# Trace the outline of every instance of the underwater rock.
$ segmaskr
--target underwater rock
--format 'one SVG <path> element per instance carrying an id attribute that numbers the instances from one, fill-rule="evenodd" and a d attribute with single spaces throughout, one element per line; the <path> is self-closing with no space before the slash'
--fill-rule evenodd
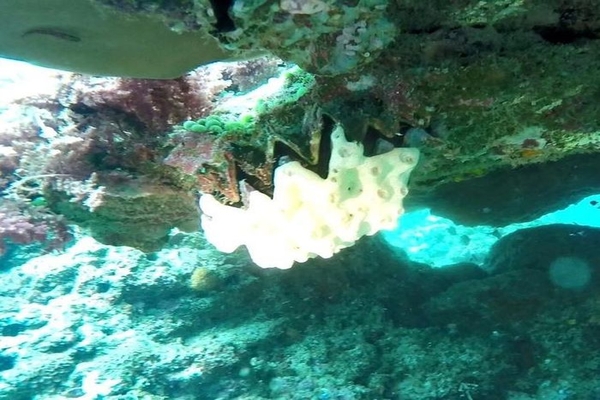
<path id="1" fill-rule="evenodd" d="M 99 241 L 106 244 L 131 246 L 149 252 L 157 250 L 166 244 L 172 228 L 177 227 L 184 231 L 193 231 L 198 229 L 199 224 L 195 197 L 189 193 L 142 179 L 134 179 L 125 175 L 113 173 L 99 178 L 98 187 L 95 192 L 89 192 L 85 202 L 72 202 L 72 193 L 59 189 L 49 190 L 46 196 L 49 208 L 88 229 L 90 235 Z"/>
<path id="2" fill-rule="evenodd" d="M 467 224 L 487 223 L 496 225 L 529 219 L 597 189 L 598 183 L 586 173 L 595 161 L 584 158 L 596 152 L 600 141 L 596 89 L 588 83 L 597 81 L 597 42 L 598 12 L 586 2 L 508 4 L 428 2 L 406 1 L 401 4 L 361 0 L 351 6 L 317 1 L 205 2 L 160 2 L 103 0 L 84 5 L 94 11 L 84 17 L 93 19 L 98 7 L 111 7 L 107 12 L 127 19 L 146 18 L 177 31 L 177 35 L 197 34 L 246 55 L 253 51 L 275 53 L 287 61 L 293 61 L 318 76 L 295 72 L 275 102 L 257 102 L 255 108 L 264 110 L 253 124 L 253 133 L 243 138 L 236 129 L 224 138 L 224 147 L 231 142 L 235 166 L 216 157 L 217 171 L 207 169 L 200 186 L 207 191 L 225 188 L 224 201 L 238 203 L 241 197 L 231 172 L 235 168 L 242 171 L 253 187 L 270 195 L 272 172 L 278 161 L 273 155 L 275 148 L 287 147 L 311 165 L 327 153 L 325 138 L 331 120 L 342 123 L 353 140 L 374 138 L 398 145 L 420 145 L 423 156 L 412 177 L 411 192 L 407 202 L 432 208 Z M 107 144 L 93 150 L 97 169 L 129 168 L 136 175 L 146 175 L 162 168 L 160 150 L 176 147 L 172 137 L 154 135 L 152 145 L 126 142 L 133 150 L 106 157 Z M 154 126 L 154 103 L 143 103 L 144 107 L 123 108 L 147 126 Z M 32 35 L 72 43 L 79 37 L 74 33 L 36 27 Z M 7 9 L 7 20 L 12 14 L 34 19 L 33 0 Z M 189 181 L 173 174 L 164 178 L 177 187 L 193 188 Z M 119 125 L 124 119 L 118 119 L 116 133 L 128 139 L 135 136 Z M 82 128 L 88 123 L 84 108 L 77 120 Z M 12 156 L 3 168 L 9 172 L 16 170 Z M 106 122 L 99 133 L 104 135 L 115 127 Z M 244 82 L 233 79 L 232 88 L 244 89 Z M 160 61 L 149 63 L 143 58 L 146 68 L 159 67 Z M 194 44 L 182 55 L 197 54 Z M 43 128 L 55 128 L 45 116 Z M 244 70 L 255 73 L 260 62 Z M 147 84 L 143 90 L 154 91 L 158 86 Z M 531 181 L 519 177 L 523 174 L 537 177 Z M 76 14 L 82 10 L 58 7 Z M 312 37 L 318 45 L 306 45 Z M 161 128 L 169 125 L 159 118 Z M 489 188 L 482 177 L 491 179 Z M 172 48 L 164 45 L 161 53 Z"/>
<path id="3" fill-rule="evenodd" d="M 365 237 L 354 247 L 345 249 L 333 260 L 311 259 L 301 268 L 266 270 L 254 267 L 242 250 L 227 256 L 210 249 L 202 235 L 177 234 L 167 248 L 148 256 L 132 248 L 101 245 L 89 238 L 81 238 L 63 254 L 47 254 L 4 273 L 0 294 L 0 398 L 12 400 L 36 396 L 70 398 L 81 397 L 177 398 L 234 399 L 300 399 L 333 397 L 346 399 L 401 398 L 412 399 L 463 398 L 465 393 L 495 400 L 517 393 L 524 398 L 546 399 L 566 389 L 583 399 L 590 399 L 598 385 L 596 375 L 587 373 L 598 365 L 594 353 L 598 345 L 597 299 L 584 297 L 580 303 L 561 296 L 545 307 L 546 290 L 530 290 L 546 284 L 537 277 L 542 271 L 530 270 L 518 280 L 519 270 L 489 277 L 475 265 L 465 264 L 436 269 L 410 262 L 404 253 L 390 248 L 378 237 Z M 438 314 L 422 312 L 426 302 L 440 310 Z M 513 288 L 525 293 L 520 304 L 516 299 Z M 516 323 L 496 323 L 501 315 Z"/>
<path id="4" fill-rule="evenodd" d="M 552 289 L 548 283 L 545 274 L 539 271 L 524 269 L 482 279 L 460 282 L 450 287 L 445 291 L 431 298 L 423 307 L 425 313 L 431 324 L 443 326 L 453 324 L 463 330 L 473 330 L 501 325 L 508 325 L 531 318 L 550 304 Z"/>
<path id="5" fill-rule="evenodd" d="M 425 312 L 432 323 L 444 325 L 452 323 L 463 329 L 478 329 L 491 326 L 508 327 L 521 323 L 526 323 L 539 314 L 546 312 L 554 307 L 565 307 L 580 304 L 600 293 L 600 229 L 576 225 L 556 224 L 518 230 L 502 238 L 493 246 L 483 267 L 491 275 L 482 279 L 464 281 L 456 283 L 443 292 L 432 297 L 424 307 Z"/>
<path id="6" fill-rule="evenodd" d="M 553 261 L 562 258 L 577 258 L 588 264 L 592 269 L 594 283 L 590 282 L 591 286 L 600 284 L 600 229 L 586 226 L 562 224 L 552 224 L 518 230 L 500 239 L 497 243 L 493 245 L 488 255 L 484 268 L 495 273 L 501 273 L 507 271 L 526 269 L 539 270 L 548 274 Z M 575 268 L 570 273 L 576 273 Z"/>
<path id="7" fill-rule="evenodd" d="M 560 160 L 541 164 L 534 164 L 514 169 L 505 168 L 479 177 L 441 185 L 431 190 L 420 190 L 418 185 L 405 200 L 408 208 L 429 207 L 434 214 L 443 216 L 463 225 L 484 225 L 501 226 L 533 220 L 545 214 L 568 206 L 587 196 L 600 192 L 600 178 L 597 167 L 600 160 L 600 154 L 582 154 L 566 157 Z"/>

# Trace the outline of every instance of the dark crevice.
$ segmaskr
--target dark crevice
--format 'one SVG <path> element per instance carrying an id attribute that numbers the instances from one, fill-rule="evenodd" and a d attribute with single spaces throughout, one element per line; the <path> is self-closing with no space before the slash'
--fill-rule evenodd
<path id="1" fill-rule="evenodd" d="M 268 164 L 265 153 L 260 149 L 249 146 L 242 146 L 233 144 L 232 147 L 232 153 L 235 160 L 246 160 L 244 164 L 242 164 L 238 161 L 235 162 L 236 174 L 236 178 L 238 182 L 240 190 L 243 192 L 242 181 L 243 181 L 254 189 L 266 194 L 272 197 L 273 182 L 263 182 L 259 176 L 253 175 L 251 170 L 247 170 L 249 166 L 254 166 L 258 169 Z"/>
<path id="2" fill-rule="evenodd" d="M 234 31 L 236 28 L 234 22 L 230 16 L 229 11 L 234 4 L 234 0 L 209 0 L 216 19 L 216 22 L 214 26 L 216 33 L 221 33 Z"/>
<path id="3" fill-rule="evenodd" d="M 331 139 L 331 134 L 335 126 L 335 121 L 329 117 L 323 114 L 323 120 L 322 133 L 319 145 L 318 162 L 313 171 L 318 174 L 322 179 L 326 179 L 328 175 L 329 168 L 329 164 L 331 157 L 332 148 Z"/>
<path id="4" fill-rule="evenodd" d="M 331 134 L 335 126 L 335 121 L 326 115 L 323 115 L 323 118 L 321 130 L 322 133 L 320 138 L 316 165 L 309 165 L 305 162 L 301 161 L 304 167 L 314 172 L 323 179 L 327 178 L 332 149 L 331 142 Z M 303 160 L 303 158 L 291 148 L 284 143 L 277 141 L 274 147 L 274 156 L 277 161 L 274 167 L 276 167 L 290 161 Z"/>
<path id="5" fill-rule="evenodd" d="M 533 30 L 541 36 L 546 41 L 552 44 L 567 44 L 575 42 L 582 39 L 586 40 L 593 39 L 599 39 L 600 33 L 591 22 L 595 20 L 597 16 L 592 15 L 582 9 L 581 10 L 568 7 L 555 11 L 560 15 L 556 25 L 539 27 L 534 27 Z"/>
<path id="6" fill-rule="evenodd" d="M 552 26 L 550 27 L 544 27 L 534 28 L 534 30 L 545 41 L 552 44 L 569 44 L 577 41 L 583 39 L 587 40 L 592 39 L 598 39 L 600 35 L 598 32 L 590 31 L 578 31 L 562 26 Z"/>
<path id="7" fill-rule="evenodd" d="M 366 131 L 364 138 L 362 142 L 364 146 L 364 156 L 370 157 L 381 154 L 398 147 L 402 147 L 403 143 L 403 140 L 401 136 L 386 137 L 380 132 L 372 127 L 369 126 Z"/>
<path id="8" fill-rule="evenodd" d="M 410 28 L 404 31 L 403 34 L 410 35 L 421 35 L 425 34 L 426 35 L 431 34 L 440 30 L 444 28 L 444 26 L 440 24 L 440 25 L 436 24 L 436 25 L 427 26 L 423 28 Z"/>

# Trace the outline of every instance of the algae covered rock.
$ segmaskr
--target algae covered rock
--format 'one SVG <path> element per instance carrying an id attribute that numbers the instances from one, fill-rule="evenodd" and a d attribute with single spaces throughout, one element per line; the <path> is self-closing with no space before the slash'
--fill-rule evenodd
<path id="1" fill-rule="evenodd" d="M 176 227 L 185 231 L 195 231 L 199 225 L 195 197 L 188 193 L 143 179 L 133 179 L 113 175 L 99 179 L 101 184 L 95 194 L 91 194 L 85 202 L 73 201 L 72 193 L 55 190 L 47 194 L 50 208 L 85 228 L 89 234 L 101 243 L 134 247 L 147 252 L 158 250 L 167 242 L 171 228 Z"/>

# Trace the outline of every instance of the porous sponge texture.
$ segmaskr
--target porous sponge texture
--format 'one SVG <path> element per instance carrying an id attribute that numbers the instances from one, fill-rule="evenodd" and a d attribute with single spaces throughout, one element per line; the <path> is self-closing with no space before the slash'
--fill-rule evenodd
<path id="1" fill-rule="evenodd" d="M 209 241 L 222 252 L 231 252 L 242 245 L 246 246 L 253 260 L 259 267 L 288 269 L 296 262 L 304 262 L 308 259 L 317 256 L 328 258 L 342 249 L 351 246 L 364 235 L 371 235 L 381 230 L 394 229 L 403 210 L 402 201 L 408 192 L 407 184 L 410 173 L 417 163 L 419 155 L 417 148 L 397 148 L 387 153 L 365 158 L 362 144 L 347 141 L 341 127 L 337 126 L 331 134 L 332 150 L 327 179 L 323 179 L 297 162 L 290 162 L 276 168 L 274 175 L 274 194 L 272 199 L 263 193 L 252 191 L 248 197 L 248 207 L 244 209 L 223 205 L 211 195 L 203 195 L 200 200 L 202 214 L 202 226 Z"/>

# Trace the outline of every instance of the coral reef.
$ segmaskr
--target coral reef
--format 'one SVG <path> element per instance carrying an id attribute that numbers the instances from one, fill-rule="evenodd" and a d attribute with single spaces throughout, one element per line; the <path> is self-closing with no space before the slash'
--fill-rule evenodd
<path id="1" fill-rule="evenodd" d="M 231 82 L 214 80 L 209 83 L 205 77 L 216 72 L 198 69 L 194 74 L 174 80 L 159 81 L 93 77 L 70 74 L 45 73 L 47 89 L 23 90 L 24 80 L 15 81 L 13 88 L 7 87 L 8 96 L 1 117 L 0 139 L 2 148 L 0 188 L 15 206 L 6 206 L 4 221 L 14 223 L 12 229 L 3 231 L 3 237 L 12 236 L 12 244 L 42 240 L 46 232 L 55 231 L 66 222 L 75 223 L 106 243 L 132 245 L 149 251 L 159 248 L 167 239 L 169 231 L 175 226 L 188 231 L 197 229 L 197 209 L 195 196 L 157 167 L 164 154 L 165 137 L 172 125 L 184 119 L 201 117 L 212 108 L 211 99 Z"/>
<path id="2" fill-rule="evenodd" d="M 207 1 L 97 0 L 120 20 L 152 21 L 160 32 L 191 39 L 190 46 L 163 48 L 151 40 L 152 49 L 182 55 L 166 70 L 163 58 L 139 57 L 125 70 L 173 76 L 217 54 L 248 57 L 263 53 L 279 56 L 204 68 L 173 80 L 155 81 L 54 74 L 50 89 L 14 97 L 15 89 L 0 100 L 0 259 L 3 284 L 0 289 L 0 399 L 106 398 L 111 399 L 395 399 L 587 400 L 599 397 L 599 228 L 560 224 L 510 231 L 508 227 L 481 227 L 489 242 L 501 238 L 487 253 L 464 226 L 444 228 L 451 240 L 439 235 L 435 245 L 416 240 L 443 225 L 429 213 L 430 223 L 395 239 L 408 253 L 387 245 L 380 236 L 356 237 L 373 232 L 371 223 L 351 227 L 352 237 L 327 235 L 330 259 L 319 259 L 313 247 L 277 265 L 269 258 L 263 265 L 289 267 L 292 260 L 306 260 L 302 267 L 285 270 L 255 268 L 256 251 L 233 248 L 256 238 L 265 253 L 294 253 L 290 238 L 321 217 L 319 228 L 337 225 L 344 202 L 320 202 L 337 208 L 283 207 L 299 225 L 277 225 L 269 235 L 253 235 L 267 217 L 280 218 L 283 209 L 274 207 L 284 172 L 293 169 L 311 177 L 311 183 L 336 179 L 349 198 L 362 204 L 342 209 L 347 217 L 372 206 L 375 214 L 387 205 L 360 196 L 363 172 L 343 176 L 335 172 L 341 136 L 365 160 L 419 150 L 421 158 L 413 173 L 407 202 L 392 196 L 394 217 L 405 208 L 426 207 L 468 223 L 501 225 L 534 217 L 598 190 L 597 156 L 600 145 L 598 78 L 600 14 L 597 0 L 466 1 L 374 0 L 338 1 L 304 0 Z M 21 20 L 5 12 L 0 20 L 22 40 L 53 40 L 47 48 L 55 58 L 57 46 L 81 44 L 85 55 L 94 47 L 77 32 L 31 26 L 25 33 L 14 29 Z M 327 188 L 294 185 L 286 200 L 318 201 Z M 199 190 L 202 197 L 206 233 L 188 234 L 172 229 L 197 230 Z M 374 194 L 405 194 L 406 176 L 394 182 L 378 182 L 391 190 Z M 597 214 L 597 200 L 588 202 L 584 224 Z M 227 254 L 217 253 L 210 245 L 216 231 Z M 267 207 L 247 220 L 256 198 Z M 37 3 L 32 0 L 11 6 L 12 11 Z M 384 226 L 396 226 L 387 212 Z M 419 251 L 421 260 L 433 266 L 410 260 Z M 79 26 L 97 14 L 84 14 Z M 114 246 L 103 246 L 81 232 Z M 91 66 L 105 71 L 106 62 Z M 147 38 L 147 30 L 131 39 Z M 226 213 L 242 219 L 218 218 Z M 85 230 L 66 226 L 73 221 Z M 53 250 L 69 242 L 64 252 Z"/>
<path id="3" fill-rule="evenodd" d="M 44 207 L 29 204 L 17 201 L 0 198 L 0 258 L 1 270 L 11 264 L 10 258 L 14 256 L 10 251 L 13 247 L 33 244 L 41 246 L 40 250 L 48 251 L 62 249 L 72 238 L 71 233 L 64 218 L 54 214 Z M 27 251 L 32 254 L 37 253 L 30 247 Z"/>
<path id="4" fill-rule="evenodd" d="M 588 258 L 593 278 L 584 291 L 559 285 L 549 277 L 553 257 L 566 257 L 572 247 L 595 249 L 599 229 L 587 228 L 583 235 L 570 235 L 582 227 L 562 225 L 520 231 L 499 241 L 488 261 L 496 266 L 491 273 L 469 263 L 433 268 L 409 261 L 406 255 L 389 247 L 376 237 L 367 237 L 332 260 L 311 259 L 301 267 L 283 271 L 256 269 L 242 252 L 227 256 L 211 250 L 202 236 L 173 235 L 169 247 L 149 257 L 131 248 L 103 246 L 88 238 L 81 238 L 63 254 L 50 254 L 16 265 L 4 273 L 1 296 L 0 399 L 75 397 L 186 399 L 302 399 L 313 398 L 374 399 L 435 399 L 479 397 L 493 399 L 590 399 L 598 393 L 597 358 L 593 356 L 598 345 L 598 263 Z"/>

